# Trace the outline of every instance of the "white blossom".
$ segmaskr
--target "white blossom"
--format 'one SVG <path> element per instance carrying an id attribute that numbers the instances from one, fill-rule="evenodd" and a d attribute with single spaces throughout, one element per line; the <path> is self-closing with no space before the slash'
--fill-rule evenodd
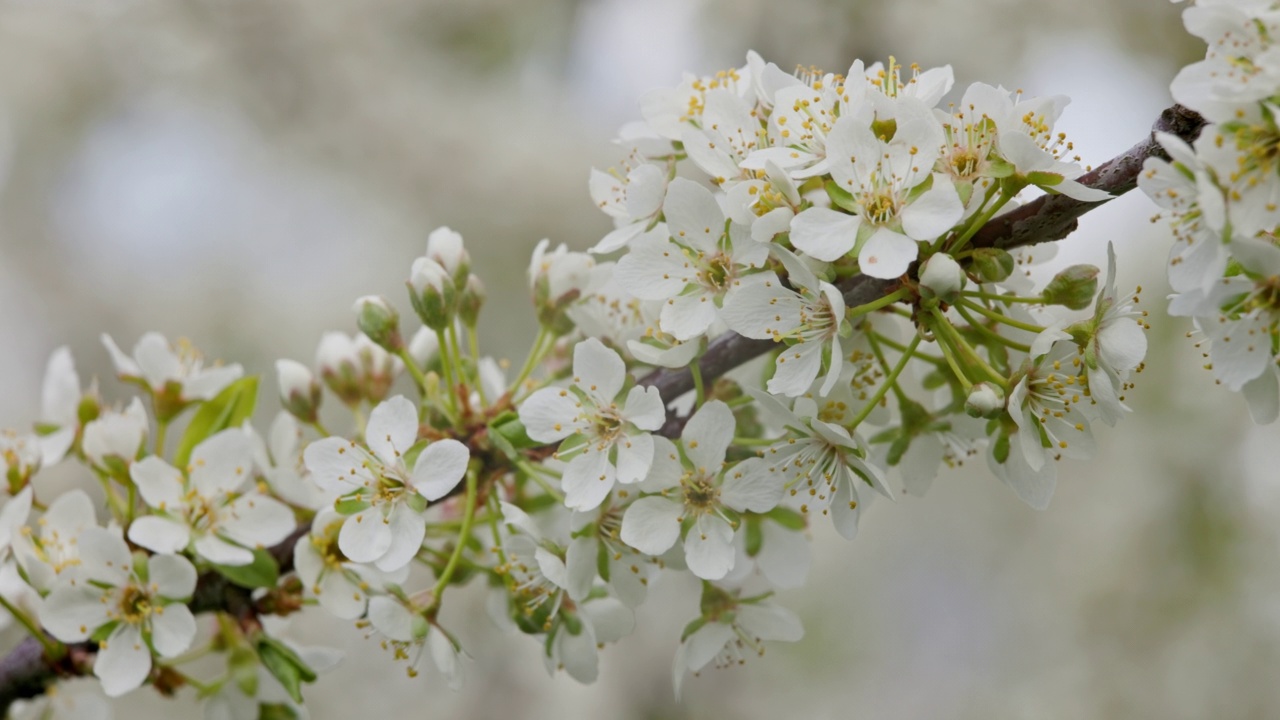
<path id="1" fill-rule="evenodd" d="M 646 485 L 659 491 L 632 502 L 624 514 L 621 531 L 622 541 L 642 552 L 655 556 L 663 554 L 682 538 L 686 563 L 694 575 L 707 580 L 721 579 L 731 570 L 734 562 L 733 538 L 739 524 L 735 512 L 766 512 L 776 506 L 782 494 L 782 485 L 762 475 L 742 472 L 740 468 L 725 469 L 725 457 L 735 429 L 735 421 L 731 410 L 720 400 L 706 402 L 689 420 L 680 435 L 683 453 L 677 455 L 674 446 L 664 439 L 659 445 L 661 457 Z"/>
<path id="2" fill-rule="evenodd" d="M 446 497 L 465 475 L 470 454 L 466 446 L 454 439 L 440 440 L 427 445 L 418 456 L 411 471 L 403 457 L 418 440 L 418 416 L 414 404 L 402 396 L 396 396 L 378 405 L 371 413 L 365 434 L 366 446 L 336 436 L 311 443 L 304 451 L 305 464 L 320 487 L 340 497 L 337 508 L 347 516 L 339 536 L 339 546 L 343 554 L 354 562 L 371 563 L 384 572 L 393 572 L 407 565 L 419 551 L 425 534 L 426 522 L 422 514 L 428 503 Z"/>
<path id="3" fill-rule="evenodd" d="M 130 474 L 140 494 L 152 513 L 135 519 L 128 529 L 129 540 L 155 552 L 177 553 L 192 547 L 198 556 L 212 563 L 231 566 L 246 565 L 253 561 L 252 549 L 272 546 L 284 539 L 295 527 L 293 512 L 281 502 L 260 492 L 254 485 L 245 491 L 245 485 L 252 482 L 254 465 L 252 445 L 247 435 L 238 427 L 217 433 L 195 446 L 185 473 L 157 456 L 148 457 L 132 465 Z"/>
<path id="4" fill-rule="evenodd" d="M 626 368 L 620 356 L 592 337 L 576 345 L 574 352 L 574 379 L 571 388 L 543 388 L 530 395 L 520 406 L 520 417 L 531 439 L 546 443 L 562 441 L 557 455 L 568 460 L 562 479 L 566 506 L 579 510 L 589 510 L 599 506 L 617 482 L 626 485 L 645 479 L 654 460 L 654 442 L 650 432 L 661 427 L 665 419 L 665 411 L 657 389 L 633 386 L 618 405 L 626 379 Z"/>
<path id="5" fill-rule="evenodd" d="M 150 673 L 152 666 L 152 650 L 162 657 L 174 657 L 189 648 L 197 631 L 195 619 L 184 602 L 195 591 L 196 569 L 183 556 L 162 554 L 150 556 L 146 563 L 146 581 L 142 580 L 135 568 L 128 548 L 121 538 L 106 529 L 91 526 L 80 534 L 80 546 L 83 578 L 93 581 L 56 587 L 40 609 L 40 622 L 48 632 L 63 642 L 82 642 L 98 634 L 102 627 L 111 627 L 109 634 L 100 640 L 94 670 L 108 696 L 117 697 L 141 685 Z"/>

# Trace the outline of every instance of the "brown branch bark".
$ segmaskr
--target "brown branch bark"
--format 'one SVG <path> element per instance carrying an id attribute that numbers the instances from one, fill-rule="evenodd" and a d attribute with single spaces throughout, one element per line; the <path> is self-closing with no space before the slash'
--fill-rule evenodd
<path id="1" fill-rule="evenodd" d="M 971 243 L 976 247 L 1012 248 L 1063 239 L 1076 228 L 1079 217 L 1106 201 L 1091 203 L 1074 200 L 1062 195 L 1048 195 L 992 220 L 975 235 Z M 1188 143 L 1197 138 L 1205 120 L 1186 108 L 1175 106 L 1164 111 L 1149 135 L 1129 150 L 1077 179 L 1087 186 L 1105 190 L 1116 197 L 1133 189 L 1146 157 L 1168 157 L 1155 140 L 1155 131 L 1172 133 Z M 26 638 L 0 661 L 0 718 L 6 715 L 13 700 L 40 696 L 59 676 L 83 671 L 87 664 L 51 660 L 43 654 L 40 644 L 33 638 Z M 753 340 L 730 332 L 716 339 L 698 361 L 704 382 L 711 383 L 733 368 L 766 353 L 776 345 L 770 340 Z M 233 584 L 214 572 L 201 575 L 191 607 L 194 612 L 229 611 L 238 617 L 255 612 L 250 592 Z M 840 282 L 846 304 L 852 307 L 873 301 L 895 290 L 900 281 L 856 276 Z M 689 369 L 656 371 L 641 379 L 640 384 L 656 387 L 667 402 L 695 388 Z M 294 542 L 308 531 L 305 525 L 272 550 L 283 571 L 291 570 Z M 679 433 L 683 419 L 674 419 L 659 432 L 671 437 Z M 91 647 L 75 646 L 90 653 Z"/>

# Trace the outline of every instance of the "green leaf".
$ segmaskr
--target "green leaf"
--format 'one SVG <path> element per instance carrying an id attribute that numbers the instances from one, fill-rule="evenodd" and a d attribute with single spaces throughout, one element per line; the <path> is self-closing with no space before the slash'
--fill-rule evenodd
<path id="1" fill-rule="evenodd" d="M 212 569 L 235 584 L 247 588 L 268 588 L 276 586 L 279 576 L 279 566 L 274 557 L 265 549 L 258 549 L 253 551 L 254 559 L 250 564 L 238 566 L 212 565 Z"/>
<path id="2" fill-rule="evenodd" d="M 238 426 L 251 417 L 256 404 L 259 376 L 248 376 L 233 382 L 212 399 L 203 403 L 192 418 L 181 439 L 174 459 L 174 465 L 179 468 L 185 467 L 195 446 L 209 437 L 225 429 Z"/>
<path id="3" fill-rule="evenodd" d="M 263 665 L 281 684 L 295 702 L 302 703 L 301 684 L 315 682 L 317 674 L 291 649 L 278 640 L 269 636 L 261 635 L 257 644 L 257 651 Z"/>

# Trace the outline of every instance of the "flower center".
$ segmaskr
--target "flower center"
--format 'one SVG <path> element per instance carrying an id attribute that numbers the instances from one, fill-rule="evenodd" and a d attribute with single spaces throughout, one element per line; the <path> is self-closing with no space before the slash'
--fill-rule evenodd
<path id="1" fill-rule="evenodd" d="M 138 625 L 153 612 L 150 595 L 136 585 L 130 584 L 122 592 L 117 609 L 117 615 L 118 619 L 131 625 Z"/>

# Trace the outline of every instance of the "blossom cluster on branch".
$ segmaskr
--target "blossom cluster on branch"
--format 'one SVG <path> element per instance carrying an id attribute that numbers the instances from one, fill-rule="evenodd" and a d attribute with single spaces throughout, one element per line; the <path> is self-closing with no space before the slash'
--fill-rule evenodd
<path id="1" fill-rule="evenodd" d="M 587 253 L 538 244 L 528 272 L 537 336 L 518 371 L 479 352 L 477 326 L 486 296 L 460 234 L 440 227 L 406 271 L 415 330 L 404 333 L 397 304 L 379 295 L 355 301 L 357 334 L 326 333 L 311 365 L 283 358 L 275 366 L 282 410 L 263 434 L 252 425 L 259 379 L 150 332 L 128 353 L 103 336 L 119 378 L 139 392 L 116 403 L 80 380 L 69 352 L 56 350 L 47 367 L 42 415 L 32 431 L 0 434 L 5 480 L 0 508 L 0 602 L 32 638 L 0 665 L 0 698 L 36 697 L 59 676 L 94 674 L 109 697 L 149 684 L 164 694 L 194 687 L 213 718 L 298 717 L 303 686 L 339 661 L 334 651 L 297 645 L 284 634 L 288 616 L 314 606 L 375 636 L 413 675 L 426 666 L 459 686 L 468 655 L 439 613 L 464 584 L 484 592 L 493 621 L 538 643 L 548 671 L 594 681 L 602 648 L 632 632 L 650 585 L 678 572 L 698 578 L 703 590 L 675 650 L 674 688 L 705 667 L 731 665 L 804 634 L 798 617 L 774 601 L 774 591 L 805 584 L 812 524 L 826 521 L 850 541 L 875 496 L 925 495 L 941 469 L 978 457 L 1029 506 L 1049 505 L 1060 459 L 1090 457 L 1096 426 L 1117 423 L 1146 353 L 1146 313 L 1116 285 L 1113 249 L 1104 268 L 1076 264 L 1037 285 L 1029 269 L 1053 250 L 985 242 L 982 234 L 1023 213 L 1045 213 L 1045 227 L 1065 227 L 1086 208 L 1132 186 L 1085 174 L 1072 144 L 1053 127 L 1068 101 L 973 83 L 951 104 L 952 70 L 855 63 L 845 73 L 785 72 L 751 52 L 745 65 L 645 95 L 641 120 L 622 127 L 619 165 L 590 173 L 590 195 L 616 226 Z M 1201 137 L 1161 135 L 1168 158 L 1149 158 L 1141 183 L 1174 224 L 1171 313 L 1196 317 L 1219 380 L 1245 392 L 1259 422 L 1276 419 L 1280 254 L 1276 241 L 1275 105 L 1280 79 L 1268 49 L 1280 16 L 1267 2 L 1205 2 L 1187 11 L 1188 28 L 1211 42 L 1209 58 L 1179 74 L 1174 94 L 1214 122 Z M 43 469 L 78 462 L 98 487 L 53 494 L 39 479 Z M 224 662 L 214 675 L 191 671 L 188 661 L 216 653 Z M 764 350 L 766 362 L 719 377 Z M 1075 203 L 1055 218 L 1047 196 Z M 36 709 L 64 713 L 65 695 Z"/>

